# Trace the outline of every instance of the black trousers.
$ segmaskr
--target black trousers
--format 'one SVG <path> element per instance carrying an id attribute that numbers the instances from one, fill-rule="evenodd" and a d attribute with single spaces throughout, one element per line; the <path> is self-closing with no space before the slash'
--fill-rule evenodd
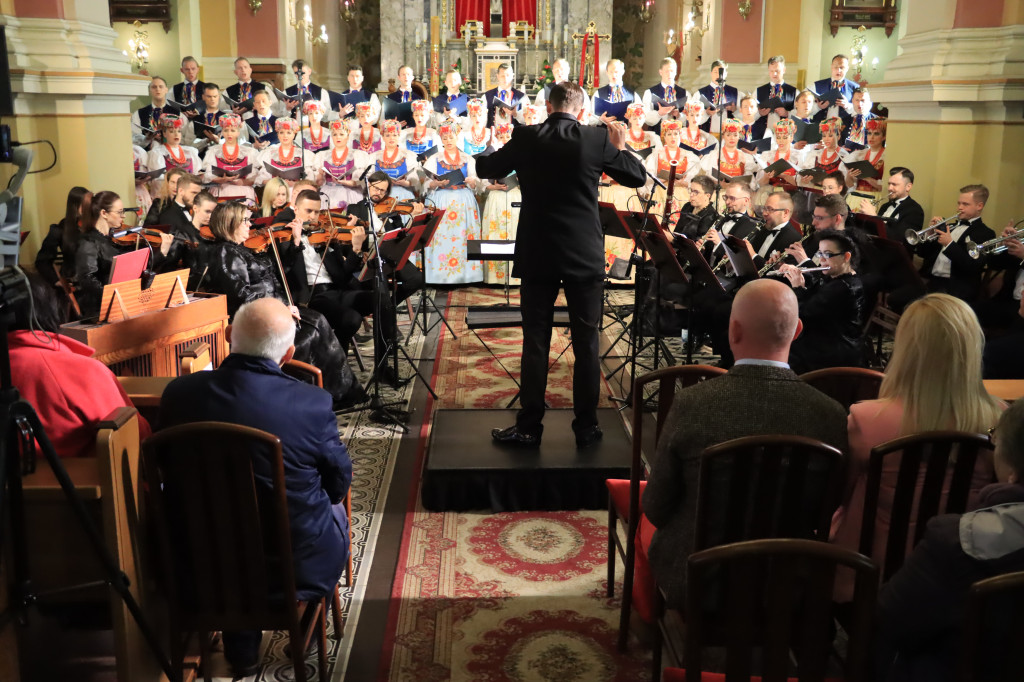
<path id="1" fill-rule="evenodd" d="M 542 421 L 545 410 L 545 397 L 555 302 L 560 288 L 565 290 L 575 359 L 573 385 L 574 431 L 580 432 L 597 425 L 597 410 L 601 376 L 598 344 L 603 300 L 601 279 L 580 281 L 537 281 L 523 280 L 520 289 L 524 340 L 521 364 L 521 407 L 517 416 L 517 426 L 521 432 L 539 435 L 543 429 Z"/>

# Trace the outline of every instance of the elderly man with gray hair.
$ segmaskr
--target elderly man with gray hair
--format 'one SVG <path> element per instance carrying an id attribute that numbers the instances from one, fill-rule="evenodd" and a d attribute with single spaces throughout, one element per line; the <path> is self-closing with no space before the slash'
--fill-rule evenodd
<path id="1" fill-rule="evenodd" d="M 342 573 L 348 558 L 348 523 L 343 504 L 351 482 L 352 466 L 345 446 L 341 443 L 329 392 L 289 377 L 280 369 L 294 354 L 295 323 L 288 306 L 273 298 L 263 298 L 241 305 L 227 331 L 232 351 L 216 370 L 196 373 L 173 380 L 166 388 L 161 401 L 161 427 L 204 421 L 217 421 L 253 427 L 275 435 L 282 441 L 297 597 L 304 602 L 330 594 Z M 224 632 L 224 653 L 237 676 L 250 675 L 259 664 L 260 631 Z M 269 470 L 254 463 L 257 485 L 269 492 L 273 488 Z"/>

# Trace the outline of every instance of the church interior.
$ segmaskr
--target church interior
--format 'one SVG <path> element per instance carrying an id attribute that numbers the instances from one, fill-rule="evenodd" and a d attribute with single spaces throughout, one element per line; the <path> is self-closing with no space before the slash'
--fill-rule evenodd
<path id="1" fill-rule="evenodd" d="M 1 363 L 0 682 L 18 680 L 636 681 L 641 680 L 1021 680 L 1024 668 L 1010 643 L 1024 639 L 1024 510 L 1024 338 L 1024 0 L 0 0 L 0 190 L 0 317 L 10 345 Z M 537 431 L 501 435 L 534 401 L 525 369 L 537 319 L 529 309 L 526 241 L 557 252 L 556 228 L 521 220 L 574 211 L 575 178 L 538 186 L 545 146 L 530 147 L 529 169 L 486 173 L 569 117 L 581 128 L 608 128 L 606 153 L 631 157 L 633 184 L 598 167 L 585 216 L 600 216 L 600 323 L 583 325 L 569 286 L 549 304 Z M 708 388 L 751 364 L 736 326 L 751 279 L 785 284 L 775 326 L 792 317 L 783 355 L 752 362 L 784 371 L 815 396 L 757 383 L 728 403 Z M 284 314 L 291 340 L 255 364 L 285 385 L 217 383 L 271 342 L 259 314 Z M 579 428 L 584 325 L 601 357 L 595 424 L 588 439 Z M 311 594 L 300 562 L 336 540 L 343 555 L 319 594 Z M 306 484 L 326 506 L 332 540 L 307 537 L 309 518 L 292 496 Z M 323 445 L 310 462 L 295 464 L 292 440 Z M 51 340 L 89 367 L 45 357 Z M 328 410 L 328 434 L 295 431 Z M 671 501 L 691 516 L 662 523 Z M 26 419 L 17 392 L 43 420 Z"/>

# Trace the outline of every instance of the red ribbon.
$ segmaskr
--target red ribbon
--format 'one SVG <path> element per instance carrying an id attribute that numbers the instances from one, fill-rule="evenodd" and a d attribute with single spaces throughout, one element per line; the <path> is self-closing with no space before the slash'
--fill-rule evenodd
<path id="1" fill-rule="evenodd" d="M 586 33 L 583 37 L 580 68 L 579 75 L 579 82 L 581 87 L 585 87 L 584 79 L 585 77 L 586 56 L 590 34 Z"/>

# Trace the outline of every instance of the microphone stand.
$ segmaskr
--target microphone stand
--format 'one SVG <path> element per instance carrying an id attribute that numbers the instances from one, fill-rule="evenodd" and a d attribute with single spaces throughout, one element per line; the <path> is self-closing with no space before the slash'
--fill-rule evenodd
<path id="1" fill-rule="evenodd" d="M 719 130 L 719 136 L 717 154 L 717 163 L 716 168 L 721 174 L 721 164 L 723 140 L 723 128 L 725 108 L 727 103 L 727 94 L 725 89 L 726 83 L 726 79 L 722 74 L 722 70 L 720 67 L 719 77 L 716 82 L 722 89 L 723 104 L 718 108 Z M 715 209 L 717 210 L 720 204 L 721 180 L 718 179 L 715 192 Z"/>
<path id="2" fill-rule="evenodd" d="M 304 159 L 305 144 L 303 122 L 303 113 L 304 101 L 301 81 L 301 77 L 302 70 L 300 69 L 296 74 L 297 94 L 299 101 L 297 106 L 298 110 L 298 121 L 300 125 L 299 135 L 298 135 L 300 150 L 300 179 L 306 179 L 306 169 Z"/>

